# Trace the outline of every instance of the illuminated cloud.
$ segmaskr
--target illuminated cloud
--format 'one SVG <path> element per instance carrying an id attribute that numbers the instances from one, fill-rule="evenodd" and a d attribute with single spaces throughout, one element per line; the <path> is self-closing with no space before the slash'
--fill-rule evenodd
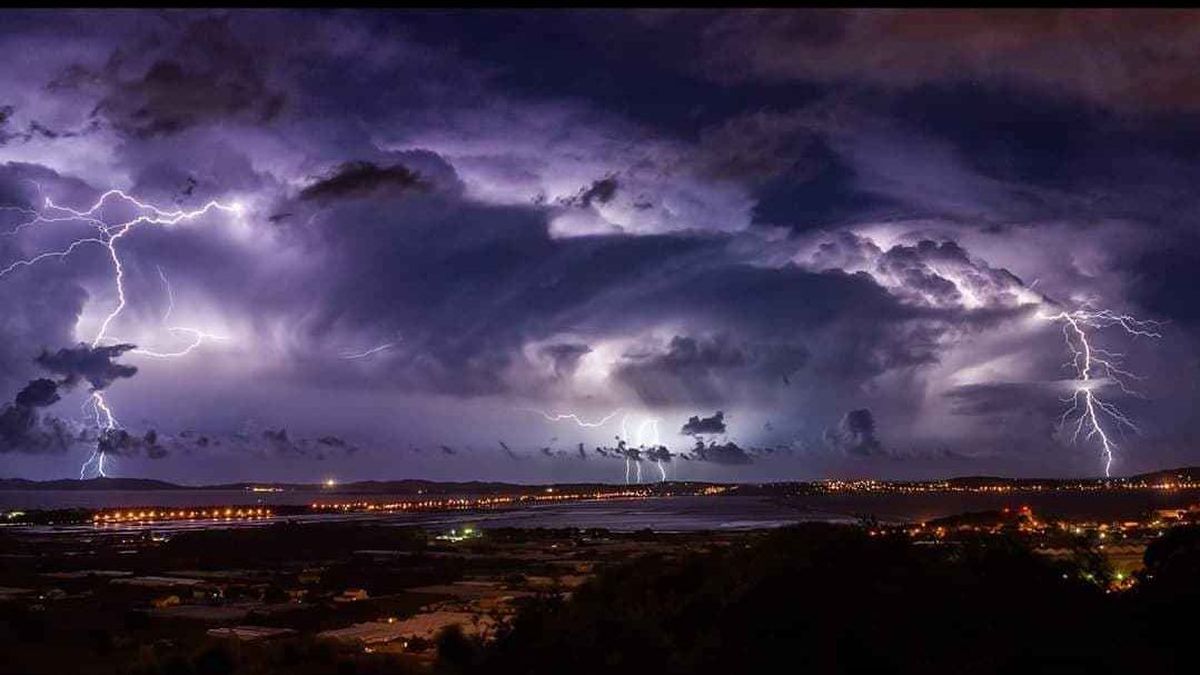
<path id="1" fill-rule="evenodd" d="M 10 13 L 0 29 L 0 46 L 26 64 L 0 73 L 0 267 L 96 233 L 95 222 L 27 222 L 47 201 L 82 209 L 112 187 L 166 208 L 195 208 L 213 199 L 239 208 L 171 226 L 139 229 L 119 242 L 129 302 L 102 345 L 88 346 L 118 299 L 107 250 L 99 245 L 0 277 L 0 384 L 6 449 L 0 473 L 46 477 L 72 474 L 79 454 L 103 440 L 128 474 L 223 481 L 260 470 L 270 477 L 309 479 L 320 457 L 360 476 L 620 479 L 622 461 L 670 461 L 683 478 L 816 478 L 843 469 L 900 476 L 953 471 L 1056 474 L 1096 472 L 1095 447 L 1069 443 L 1053 417 L 1072 386 L 1060 326 L 1038 316 L 1088 303 L 1168 323 L 1153 346 L 1100 334 L 1103 349 L 1124 353 L 1146 399 L 1119 399 L 1143 430 L 1113 468 L 1123 471 L 1191 462 L 1198 338 L 1195 120 L 1187 14 L 1037 12 L 857 12 L 612 12 L 593 22 L 573 13 L 483 14 L 469 18 L 439 13 L 176 12 L 167 20 L 145 13 Z M 100 390 L 119 408 L 122 434 L 81 436 L 71 421 L 88 389 Z M 680 434 L 664 434 L 665 450 L 611 447 L 624 419 L 724 438 L 697 448 Z M 193 342 L 179 326 L 213 336 L 178 358 L 154 359 Z M 549 29 L 570 39 L 571 59 L 542 37 Z M 102 214 L 108 223 L 130 216 L 127 203 Z"/>

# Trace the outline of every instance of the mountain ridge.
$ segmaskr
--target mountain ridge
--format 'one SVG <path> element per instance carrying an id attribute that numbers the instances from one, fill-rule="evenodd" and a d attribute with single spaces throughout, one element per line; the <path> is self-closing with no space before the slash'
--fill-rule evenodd
<path id="1" fill-rule="evenodd" d="M 462 492 L 472 493 L 538 491 L 563 488 L 612 487 L 612 483 L 592 482 L 525 484 L 496 481 L 440 481 L 420 479 L 377 480 L 355 481 L 337 484 L 254 481 L 196 485 L 188 485 L 155 479 L 102 477 L 89 479 L 56 479 L 43 481 L 19 478 L 0 478 L 0 490 L 126 491 L 227 490 L 248 490 L 264 488 L 332 494 L 370 493 L 375 494 L 444 494 Z M 995 476 L 962 476 L 939 479 L 917 480 L 878 480 L 884 483 L 905 484 L 943 482 L 952 486 L 967 487 L 998 484 L 1063 483 L 1143 482 L 1158 483 L 1173 480 L 1200 483 L 1200 467 L 1177 467 L 1110 479 L 1098 478 L 1018 478 Z M 823 480 L 806 481 L 748 482 L 734 485 L 760 486 L 794 484 L 819 484 Z M 716 481 L 668 481 L 677 484 L 720 484 Z"/>

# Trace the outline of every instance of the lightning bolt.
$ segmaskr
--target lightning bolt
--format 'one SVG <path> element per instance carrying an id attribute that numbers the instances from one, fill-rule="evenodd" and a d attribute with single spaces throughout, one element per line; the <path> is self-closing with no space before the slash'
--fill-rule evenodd
<path id="1" fill-rule="evenodd" d="M 389 342 L 358 352 L 343 352 L 341 358 L 348 360 L 354 360 L 366 358 L 378 353 L 388 350 L 395 346 L 396 342 Z"/>
<path id="2" fill-rule="evenodd" d="M 1093 310 L 1087 307 L 1070 312 L 1064 311 L 1051 315 L 1043 314 L 1041 318 L 1062 323 L 1064 339 L 1072 357 L 1066 365 L 1076 372 L 1076 385 L 1073 394 L 1063 400 L 1070 405 L 1060 417 L 1060 428 L 1072 428 L 1072 442 L 1077 442 L 1081 435 L 1087 440 L 1098 440 L 1103 458 L 1105 476 L 1110 477 L 1114 454 L 1118 447 L 1112 438 L 1113 430 L 1126 429 L 1138 432 L 1138 428 L 1128 416 L 1113 404 L 1100 398 L 1095 391 L 1109 384 L 1117 386 L 1124 394 L 1139 395 L 1129 386 L 1129 382 L 1143 379 L 1123 367 L 1121 354 L 1108 351 L 1093 345 L 1089 331 L 1117 328 L 1132 337 L 1161 338 L 1159 322 L 1143 320 L 1108 310 Z"/>
<path id="3" fill-rule="evenodd" d="M 76 239 L 61 249 L 42 252 L 27 258 L 16 260 L 0 270 L 0 280 L 20 269 L 51 260 L 64 260 L 82 247 L 96 245 L 104 248 L 112 266 L 117 303 L 102 321 L 91 342 L 92 349 L 113 338 L 109 334 L 110 327 L 126 308 L 125 269 L 119 251 L 118 243 L 140 225 L 169 227 L 198 218 L 216 210 L 238 215 L 242 213 L 241 205 L 210 201 L 195 210 L 166 210 L 140 200 L 121 190 L 113 189 L 104 193 L 86 209 L 79 210 L 57 204 L 51 198 L 45 198 L 41 211 L 13 207 L 7 208 L 28 215 L 29 219 L 17 225 L 3 236 L 14 236 L 31 227 L 66 222 L 83 222 L 95 229 L 95 235 Z M 121 427 L 101 391 L 93 391 L 84 407 L 90 407 L 96 426 L 102 436 Z M 172 327 L 170 331 L 191 334 L 192 342 L 182 350 L 174 352 L 158 352 L 151 350 L 135 350 L 143 355 L 161 358 L 172 358 L 187 355 L 207 338 L 224 339 L 192 328 Z M 112 200 L 133 206 L 137 213 L 130 219 L 113 225 L 105 222 L 100 212 Z M 85 477 L 89 467 L 94 466 L 98 476 L 106 476 L 104 454 L 99 445 L 81 467 L 80 478 Z M 164 321 L 169 317 L 174 305 L 174 298 L 165 275 L 160 267 L 159 274 L 167 290 L 169 302 Z"/>
<path id="4" fill-rule="evenodd" d="M 636 439 L 637 446 L 641 448 L 660 446 L 661 442 L 657 418 L 646 418 L 639 424 Z M 656 457 L 654 462 L 660 474 L 660 480 L 665 482 L 667 478 L 665 468 L 661 460 Z"/>
<path id="5" fill-rule="evenodd" d="M 630 482 L 630 474 L 631 464 L 637 464 L 637 483 L 641 482 L 640 462 L 633 462 L 628 453 L 624 453 L 625 467 L 625 483 L 627 486 Z M 621 429 L 619 439 L 622 444 L 629 438 L 628 427 L 629 414 L 627 413 L 622 418 L 620 426 Z"/>
<path id="6" fill-rule="evenodd" d="M 151 349 L 138 348 L 132 349 L 129 353 L 160 359 L 179 358 L 190 354 L 207 340 L 220 341 L 229 341 L 228 337 L 209 333 L 198 329 L 180 326 L 173 326 L 166 329 L 171 333 L 187 335 L 191 337 L 190 342 L 180 349 L 173 351 L 159 351 Z M 127 342 L 124 340 L 108 336 L 104 340 L 116 343 Z"/>
<path id="7" fill-rule="evenodd" d="M 183 326 L 170 326 L 165 330 L 174 334 L 190 335 L 191 341 L 182 348 L 174 351 L 160 351 L 143 348 L 133 348 L 130 353 L 159 359 L 178 358 L 188 355 L 203 344 L 205 340 L 228 341 L 228 337 L 213 334 L 199 329 Z M 161 320 L 165 323 L 169 319 L 174 309 L 174 297 L 170 283 L 161 266 L 155 265 L 164 287 L 168 300 L 168 305 Z M 111 336 L 106 336 L 102 339 L 116 343 L 127 343 L 131 341 Z"/>
<path id="8" fill-rule="evenodd" d="M 647 446 L 654 447 L 661 445 L 657 418 L 645 417 L 638 425 L 633 439 L 634 447 L 644 450 Z M 641 460 L 632 460 L 626 453 L 625 481 L 628 485 L 630 477 L 630 463 L 635 469 L 635 480 L 639 485 L 642 481 Z M 621 420 L 621 430 L 620 439 L 630 439 L 629 428 L 630 415 L 626 413 Z M 666 471 L 661 461 L 657 457 L 654 461 L 659 471 L 662 480 L 666 481 Z"/>
<path id="9" fill-rule="evenodd" d="M 552 413 L 530 408 L 526 411 L 538 414 L 547 420 L 553 422 L 558 422 L 567 420 L 571 420 L 578 426 L 584 428 L 596 428 L 605 425 L 619 413 L 620 409 L 616 410 L 597 421 L 588 421 L 582 418 L 577 413 Z"/>
<path id="10" fill-rule="evenodd" d="M 168 301 L 167 308 L 163 314 L 162 321 L 165 324 L 169 319 L 174 309 L 174 296 L 171 284 L 161 266 L 155 265 L 163 285 Z"/>

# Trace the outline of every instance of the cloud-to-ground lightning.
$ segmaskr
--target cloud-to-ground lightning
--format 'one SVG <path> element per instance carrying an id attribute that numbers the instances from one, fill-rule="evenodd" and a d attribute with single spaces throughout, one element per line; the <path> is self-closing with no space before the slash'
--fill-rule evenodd
<path id="1" fill-rule="evenodd" d="M 625 468 L 625 484 L 630 484 L 630 475 L 631 463 L 637 465 L 637 482 L 641 483 L 640 457 L 638 461 L 633 461 L 630 456 L 629 452 L 624 452 Z M 628 426 L 629 414 L 627 413 L 622 418 L 620 426 L 621 430 L 619 438 L 619 448 L 626 442 L 629 437 L 628 432 Z"/>
<path id="2" fill-rule="evenodd" d="M 0 270 L 0 279 L 20 269 L 53 259 L 63 260 L 82 247 L 94 244 L 105 248 L 112 265 L 117 302 L 113 309 L 104 317 L 91 341 L 92 348 L 98 347 L 107 340 L 113 339 L 108 333 L 112 324 L 127 306 L 125 287 L 125 270 L 117 244 L 139 225 L 170 226 L 198 218 L 213 211 L 241 214 L 241 206 L 224 204 L 214 200 L 192 210 L 166 210 L 141 201 L 121 190 L 113 189 L 104 193 L 86 209 L 79 210 L 57 204 L 50 198 L 45 198 L 42 210 L 20 209 L 31 217 L 4 234 L 13 235 L 36 225 L 63 222 L 81 222 L 92 225 L 97 235 L 76 239 L 61 249 L 42 252 L 27 258 L 16 260 Z M 86 405 L 91 407 L 97 429 L 101 437 L 118 429 L 120 425 L 100 390 L 93 390 Z M 144 355 L 165 358 L 187 355 L 206 338 L 221 339 L 195 329 L 174 326 L 171 331 L 192 334 L 192 342 L 182 350 L 175 352 L 156 352 L 152 350 L 138 350 Z M 121 201 L 137 210 L 133 218 L 114 224 L 105 223 L 100 212 L 111 201 Z M 94 465 L 97 475 L 106 476 L 104 453 L 100 443 L 81 467 L 81 478 L 85 477 L 89 467 Z M 159 273 L 168 291 L 169 303 L 164 319 L 168 318 L 175 302 L 164 273 L 159 267 Z"/>
<path id="3" fill-rule="evenodd" d="M 596 420 L 588 420 L 573 412 L 561 413 L 553 413 L 528 407 L 527 411 L 540 415 L 548 421 L 555 422 L 570 421 L 582 428 L 597 428 L 605 425 L 622 412 L 619 408 Z M 641 484 L 641 465 L 640 460 L 633 460 L 628 452 L 624 452 L 625 468 L 625 483 L 629 485 L 630 479 L 631 465 L 636 468 L 636 482 Z M 628 413 L 623 416 L 621 423 L 621 437 L 623 443 L 628 436 L 627 431 Z M 657 420 L 652 420 L 655 425 L 657 424 Z M 657 435 L 657 425 L 654 429 Z M 660 463 L 659 468 L 661 473 L 662 468 Z M 647 424 L 643 422 L 643 427 Z"/>
<path id="4" fill-rule="evenodd" d="M 641 460 L 641 452 L 648 447 L 656 447 L 660 445 L 659 422 L 658 418 L 646 417 L 639 422 L 632 439 L 629 432 L 629 424 L 630 414 L 626 413 L 622 418 L 620 425 L 621 431 L 619 437 L 623 443 L 633 442 L 632 448 L 637 450 L 637 458 L 633 459 L 630 452 L 626 452 L 624 456 L 626 461 L 625 474 L 625 482 L 629 484 L 631 463 L 635 470 L 635 479 L 638 484 L 642 483 Z M 660 459 L 655 458 L 654 461 L 660 473 L 660 479 L 665 482 L 667 475 Z"/>
<path id="5" fill-rule="evenodd" d="M 1143 320 L 1106 310 L 1083 309 L 1040 315 L 1045 319 L 1062 323 L 1064 338 L 1072 356 L 1067 365 L 1076 372 L 1076 384 L 1072 395 L 1064 399 L 1071 405 L 1060 417 L 1060 427 L 1073 427 L 1071 436 L 1074 443 L 1082 433 L 1086 440 L 1098 440 L 1104 460 L 1105 477 L 1110 477 L 1114 454 L 1118 446 L 1113 439 L 1113 431 L 1123 428 L 1136 432 L 1138 428 L 1128 416 L 1113 404 L 1102 399 L 1096 394 L 1097 390 L 1111 384 L 1117 387 L 1125 394 L 1138 395 L 1128 385 L 1129 381 L 1142 379 L 1122 367 L 1122 354 L 1107 351 L 1093 345 L 1089 331 L 1116 327 L 1132 337 L 1160 338 L 1158 322 Z"/>
<path id="6" fill-rule="evenodd" d="M 645 418 L 638 426 L 635 441 L 638 448 L 654 448 L 660 445 L 661 440 L 657 418 Z M 667 478 L 666 471 L 660 458 L 656 457 L 653 460 L 660 473 L 660 480 L 665 482 Z"/>

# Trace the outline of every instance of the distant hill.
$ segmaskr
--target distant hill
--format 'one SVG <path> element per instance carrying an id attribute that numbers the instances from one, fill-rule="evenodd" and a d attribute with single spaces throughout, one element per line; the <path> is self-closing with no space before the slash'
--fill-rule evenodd
<path id="1" fill-rule="evenodd" d="M 109 490 L 118 491 L 207 490 L 248 490 L 254 488 L 275 488 L 287 491 L 310 492 L 325 494 L 365 494 L 428 495 L 518 493 L 539 493 L 549 490 L 571 490 L 614 486 L 597 483 L 583 484 L 527 485 L 497 482 L 470 481 L 466 482 L 446 482 L 412 479 L 389 481 L 366 481 L 342 483 L 332 486 L 304 483 L 247 482 L 205 485 L 184 485 L 152 479 L 122 478 L 64 479 L 41 481 L 16 478 L 0 479 L 0 490 Z M 643 487 L 661 485 L 646 483 Z"/>
<path id="2" fill-rule="evenodd" d="M 384 495 L 522 494 L 540 493 L 549 489 L 574 491 L 603 487 L 611 489 L 615 484 L 597 483 L 543 484 L 521 484 L 482 481 L 448 482 L 414 479 L 383 481 L 374 480 L 342 483 L 332 486 L 316 483 L 243 482 L 206 485 L 184 485 L 152 479 L 124 478 L 63 479 L 42 481 L 14 478 L 0 478 L 0 490 L 74 490 L 149 491 L 180 490 L 247 490 L 257 487 L 269 487 L 290 491 L 337 495 L 369 494 Z M 996 476 L 964 476 L 935 481 L 882 481 L 898 483 L 920 483 L 945 482 L 952 486 L 963 488 L 1008 485 L 1101 482 L 1100 478 L 1008 478 Z M 1181 467 L 1173 469 L 1161 470 L 1110 480 L 1156 484 L 1171 482 L 1200 482 L 1200 467 Z M 787 486 L 816 485 L 805 481 L 786 481 L 766 484 L 744 484 L 738 492 L 745 494 L 760 492 L 768 493 Z M 669 482 L 665 484 L 645 483 L 641 487 L 669 487 L 673 485 L 710 485 L 708 482 Z"/>
<path id="3" fill-rule="evenodd" d="M 103 478 L 98 478 L 82 480 L 74 479 L 63 479 L 44 481 L 37 481 L 17 478 L 7 479 L 0 479 L 0 490 L 112 490 L 116 491 L 163 490 L 170 490 L 187 489 L 182 486 L 168 482 L 150 479 L 128 478 Z"/>
<path id="4" fill-rule="evenodd" d="M 1182 467 L 1173 469 L 1166 469 L 1123 477 L 1115 477 L 1107 479 L 1097 477 L 1079 478 L 1010 478 L 998 476 L 965 476 L 950 478 L 942 480 L 914 481 L 918 483 L 945 482 L 954 487 L 967 488 L 977 488 L 1006 485 L 1017 486 L 1025 484 L 1099 483 L 1104 481 L 1159 484 L 1169 482 L 1195 482 L 1200 480 L 1200 467 Z"/>
<path id="5" fill-rule="evenodd" d="M 1168 470 L 1161 470 L 1137 475 L 1130 477 L 1130 480 L 1139 480 L 1155 484 L 1180 481 L 1189 482 L 1195 482 L 1200 479 L 1200 467 L 1184 467 Z"/>

